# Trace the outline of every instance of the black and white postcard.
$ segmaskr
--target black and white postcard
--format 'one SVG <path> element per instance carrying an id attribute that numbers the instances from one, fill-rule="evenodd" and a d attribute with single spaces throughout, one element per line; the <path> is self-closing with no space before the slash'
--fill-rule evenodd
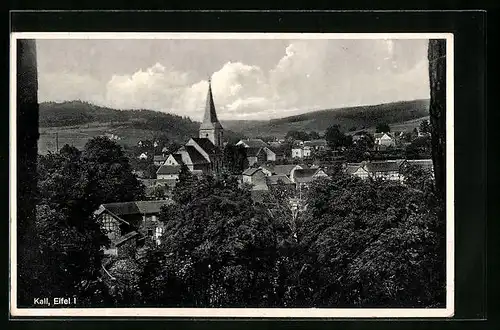
<path id="1" fill-rule="evenodd" d="M 212 317 L 367 318 L 451 317 L 454 313 L 454 221 L 453 34 L 437 33 L 340 34 L 324 33 L 12 33 L 11 37 L 10 186 L 10 311 L 13 316 Z M 28 142 L 16 135 L 16 110 L 38 112 L 38 132 L 32 152 L 33 159 L 15 157 L 17 151 Z M 27 175 L 17 176 L 20 166 Z"/>

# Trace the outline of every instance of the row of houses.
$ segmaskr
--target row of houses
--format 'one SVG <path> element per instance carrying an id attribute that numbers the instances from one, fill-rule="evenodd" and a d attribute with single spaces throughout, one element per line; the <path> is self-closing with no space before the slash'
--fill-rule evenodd
<path id="1" fill-rule="evenodd" d="M 95 213 L 112 244 L 104 250 L 104 254 L 123 256 L 132 255 L 141 247 L 148 243 L 159 244 L 160 239 L 164 232 L 164 226 L 158 219 L 162 207 L 174 203 L 169 199 L 138 201 L 119 203 L 102 204 Z M 263 165 L 259 167 L 251 167 L 244 171 L 240 179 L 241 184 L 250 184 L 252 188 L 252 196 L 258 199 L 274 185 L 283 184 L 300 192 L 308 187 L 316 179 L 328 177 L 326 168 L 313 165 Z M 344 170 L 348 173 L 361 179 L 376 178 L 397 181 L 404 181 L 403 169 L 406 164 L 415 165 L 433 171 L 432 159 L 422 160 L 403 160 L 350 163 L 344 165 Z M 178 180 L 178 172 L 165 173 L 163 178 L 150 180 L 146 183 L 149 187 L 160 186 L 167 186 L 173 188 Z"/>

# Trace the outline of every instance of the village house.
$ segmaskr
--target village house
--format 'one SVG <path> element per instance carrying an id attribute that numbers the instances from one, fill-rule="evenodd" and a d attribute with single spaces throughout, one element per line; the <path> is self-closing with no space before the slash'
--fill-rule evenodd
<path id="1" fill-rule="evenodd" d="M 266 176 L 262 170 L 263 169 L 257 168 L 247 168 L 242 174 L 242 183 L 244 183 L 252 185 L 252 190 L 268 190 L 268 187 L 266 181 Z"/>
<path id="2" fill-rule="evenodd" d="M 291 157 L 293 158 L 297 158 L 301 159 L 304 158 L 304 151 L 302 147 L 300 146 L 295 146 L 297 147 L 293 147 L 291 151 Z"/>
<path id="3" fill-rule="evenodd" d="M 141 153 L 138 157 L 138 159 L 143 160 L 147 160 L 148 158 L 147 152 L 145 152 Z"/>
<path id="4" fill-rule="evenodd" d="M 279 175 L 283 175 L 287 176 L 290 180 L 293 176 L 295 170 L 299 169 L 303 169 L 305 167 L 304 165 L 288 164 L 286 165 L 266 165 L 260 166 L 260 168 L 266 176 Z"/>
<path id="5" fill-rule="evenodd" d="M 160 166 L 164 164 L 167 158 L 167 156 L 162 154 L 163 155 L 155 155 L 153 158 L 153 164 L 157 166 Z"/>
<path id="6" fill-rule="evenodd" d="M 179 174 L 181 167 L 177 165 L 163 165 L 158 168 L 158 169 L 156 173 L 156 178 L 162 180 L 160 179 L 173 180 L 178 180 L 179 178 Z"/>
<path id="7" fill-rule="evenodd" d="M 241 140 L 235 145 L 245 147 L 248 164 L 249 166 L 253 166 L 255 164 L 263 164 L 268 162 L 272 162 L 276 161 L 277 157 L 276 152 L 270 148 L 270 146 L 261 139 L 247 139 L 245 140 Z M 282 155 L 280 152 L 280 156 Z"/>
<path id="8" fill-rule="evenodd" d="M 313 169 L 307 168 L 302 169 L 297 169 L 295 170 L 291 179 L 296 185 L 296 189 L 300 191 L 307 189 L 312 181 L 319 178 L 329 177 L 322 169 L 318 168 Z"/>
<path id="9" fill-rule="evenodd" d="M 375 149 L 378 150 L 384 150 L 390 147 L 395 147 L 396 145 L 396 141 L 395 137 L 393 133 L 375 133 L 374 136 L 374 140 Z"/>
<path id="10" fill-rule="evenodd" d="M 110 246 L 103 248 L 105 254 L 109 255 L 126 256 L 130 256 L 134 254 L 138 248 L 149 242 L 156 244 L 160 244 L 160 238 L 164 232 L 164 228 L 162 223 L 158 221 L 158 216 L 163 206 L 171 204 L 172 200 L 161 200 L 159 201 L 139 201 L 102 204 L 94 213 L 102 229 L 104 230 L 110 241 Z"/>
<path id="11" fill-rule="evenodd" d="M 269 187 L 280 184 L 283 184 L 287 186 L 293 186 L 295 185 L 287 175 L 283 174 L 276 174 L 268 176 L 265 177 L 267 186 Z"/>
<path id="12" fill-rule="evenodd" d="M 356 164 L 347 164 L 347 173 L 354 175 L 362 179 L 366 179 L 369 177 L 375 179 L 382 179 L 387 180 L 398 181 L 402 182 L 404 179 L 401 166 L 406 161 L 402 160 L 387 160 L 383 161 L 376 161 L 364 162 Z"/>
<path id="13" fill-rule="evenodd" d="M 237 145 L 236 146 L 242 145 L 243 146 L 246 148 L 259 148 L 268 147 L 270 146 L 261 139 L 244 139 L 235 144 Z"/>

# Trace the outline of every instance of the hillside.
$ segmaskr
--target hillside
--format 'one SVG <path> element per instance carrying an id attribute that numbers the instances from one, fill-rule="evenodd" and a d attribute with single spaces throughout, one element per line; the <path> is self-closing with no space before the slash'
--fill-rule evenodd
<path id="1" fill-rule="evenodd" d="M 224 123 L 227 128 L 251 137 L 272 135 L 281 137 L 291 130 L 301 130 L 322 132 L 332 125 L 337 123 L 345 131 L 352 129 L 360 130 L 374 127 L 379 123 L 384 122 L 393 125 L 399 124 L 428 116 L 429 100 L 416 100 L 374 105 L 322 110 L 268 121 L 228 121 Z"/>
<path id="2" fill-rule="evenodd" d="M 76 101 L 70 101 L 61 103 L 49 102 L 41 103 L 39 113 L 40 139 L 38 144 L 40 153 L 57 150 L 57 144 L 61 147 L 66 143 L 81 149 L 90 138 L 108 133 L 115 134 L 121 138 L 117 142 L 126 147 L 134 145 L 141 139 L 152 139 L 157 136 L 162 135 L 177 143 L 185 143 L 191 136 L 197 136 L 200 123 L 193 121 L 189 118 L 151 110 L 118 110 L 94 105 L 86 102 Z M 244 137 L 240 134 L 228 130 L 225 135 L 227 139 L 235 140 Z"/>

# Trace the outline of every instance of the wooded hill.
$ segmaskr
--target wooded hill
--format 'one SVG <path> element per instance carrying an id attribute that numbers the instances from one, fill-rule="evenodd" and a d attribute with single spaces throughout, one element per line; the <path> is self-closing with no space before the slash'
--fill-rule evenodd
<path id="1" fill-rule="evenodd" d="M 283 137 L 288 131 L 295 130 L 313 131 L 322 132 L 332 125 L 337 124 L 345 131 L 366 129 L 375 127 L 378 123 L 397 124 L 424 117 L 429 116 L 429 100 L 413 100 L 376 105 L 331 109 L 315 111 L 298 115 L 267 121 L 246 121 L 242 122 L 238 121 L 223 121 L 222 123 L 225 127 L 248 136 L 267 136 L 271 135 Z"/>

